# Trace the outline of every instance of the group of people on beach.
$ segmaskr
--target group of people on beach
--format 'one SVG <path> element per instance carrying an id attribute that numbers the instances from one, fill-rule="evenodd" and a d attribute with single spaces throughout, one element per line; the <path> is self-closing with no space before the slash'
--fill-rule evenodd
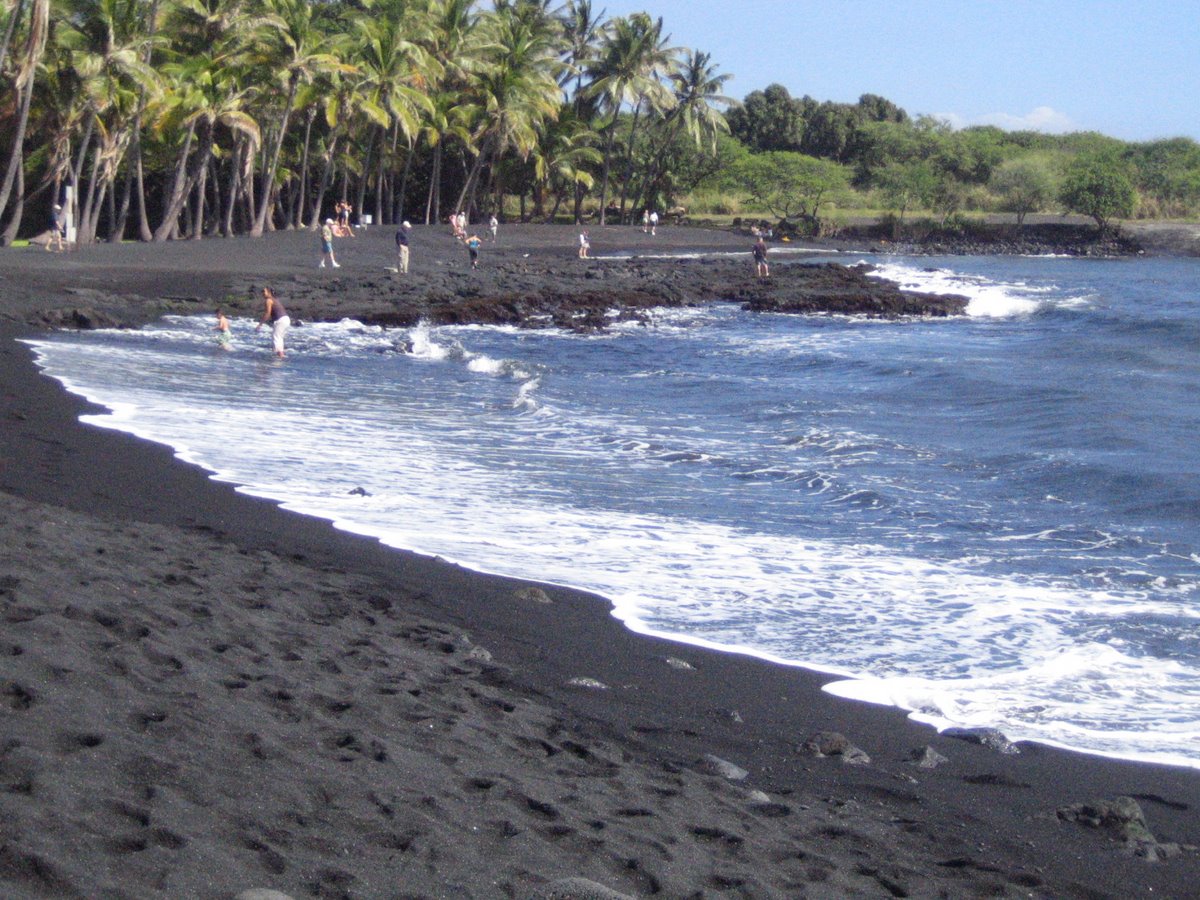
<path id="1" fill-rule="evenodd" d="M 285 356 L 284 340 L 291 321 L 283 305 L 267 286 L 262 291 L 265 304 L 264 314 L 256 330 L 267 324 L 271 325 L 274 354 L 280 358 Z M 458 212 L 450 217 L 455 238 L 463 241 L 468 251 L 471 269 L 477 269 L 482 239 L 476 234 L 467 234 L 465 213 Z M 411 223 L 405 220 L 396 231 L 397 262 L 396 273 L 403 275 L 409 272 Z M 764 234 L 756 229 L 756 240 L 751 249 L 756 275 L 760 280 L 766 280 L 770 275 Z M 327 219 L 321 230 L 322 257 L 319 266 L 325 268 L 327 261 L 332 267 L 340 268 L 333 254 L 334 219 Z M 230 325 L 222 310 L 218 309 L 216 330 L 219 347 L 228 350 L 232 348 Z M 578 255 L 580 259 L 590 259 L 590 234 L 585 228 L 579 233 Z M 657 224 L 657 213 L 647 210 L 644 216 L 644 230 L 653 235 Z M 489 230 L 495 242 L 498 230 L 498 221 L 494 215 L 489 220 Z M 349 207 L 338 203 L 339 214 L 349 214 Z"/>

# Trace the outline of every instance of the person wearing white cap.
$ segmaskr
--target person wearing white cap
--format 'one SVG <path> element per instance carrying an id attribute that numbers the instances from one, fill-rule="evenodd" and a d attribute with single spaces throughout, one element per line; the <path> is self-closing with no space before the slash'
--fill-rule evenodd
<path id="1" fill-rule="evenodd" d="M 55 249 L 61 252 L 65 249 L 64 238 L 66 230 L 65 216 L 61 205 L 56 203 L 52 210 L 50 235 L 46 245 L 46 250 L 50 251 Z"/>
<path id="2" fill-rule="evenodd" d="M 399 274 L 407 274 L 409 265 L 409 231 L 412 227 L 409 221 L 404 221 L 401 226 L 397 231 L 395 237 L 397 247 L 398 259 L 398 266 L 397 270 Z"/>
<path id="3" fill-rule="evenodd" d="M 331 218 L 327 218 L 321 230 L 322 252 L 322 256 L 319 267 L 325 268 L 327 259 L 334 268 L 341 267 L 334 258 L 333 247 L 333 228 L 334 220 Z"/>

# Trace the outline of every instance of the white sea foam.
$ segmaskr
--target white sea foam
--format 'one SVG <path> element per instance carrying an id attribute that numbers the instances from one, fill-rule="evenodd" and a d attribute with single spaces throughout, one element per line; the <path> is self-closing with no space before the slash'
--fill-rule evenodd
<path id="1" fill-rule="evenodd" d="M 1011 735 L 1105 753 L 1199 766 L 1200 671 L 1187 662 L 1156 659 L 1092 637 L 1101 622 L 1196 619 L 1182 592 L 1089 589 L 1046 576 L 995 575 L 986 554 L 954 560 L 923 559 L 872 539 L 824 539 L 655 510 L 674 508 L 671 483 L 663 483 L 663 504 L 622 502 L 606 485 L 633 472 L 669 470 L 693 478 L 721 464 L 750 485 L 799 484 L 831 514 L 838 506 L 877 510 L 887 499 L 877 481 L 843 482 L 840 469 L 928 453 L 868 431 L 814 425 L 779 437 L 796 464 L 740 466 L 737 447 L 692 425 L 683 411 L 652 433 L 625 408 L 560 409 L 537 367 L 512 351 L 467 350 L 472 335 L 487 337 L 489 329 L 413 329 L 407 336 L 411 354 L 394 353 L 396 334 L 347 322 L 292 332 L 303 352 L 283 366 L 270 361 L 249 321 L 233 323 L 238 352 L 223 355 L 213 349 L 210 323 L 175 319 L 160 330 L 34 342 L 45 368 L 69 388 L 112 411 L 86 420 L 171 445 L 184 458 L 251 493 L 395 546 L 437 555 L 481 570 L 581 587 L 611 598 L 617 616 L 635 630 L 817 668 L 850 678 L 830 688 L 838 694 L 897 705 L 936 725 L 999 725 Z M 755 352 L 832 351 L 846 337 L 820 333 L 757 335 L 725 344 Z M 1044 530 L 997 536 L 990 546 L 1069 542 L 1081 554 L 1104 549 L 1106 537 Z M 693 341 L 686 324 L 708 312 L 672 311 L 658 322 L 663 334 Z M 365 377 L 319 366 L 320 355 L 370 358 Z M 624 376 L 639 384 L 668 374 L 650 365 Z M 593 340 L 563 333 L 544 337 L 578 349 Z M 596 489 L 596 501 L 579 505 L 571 494 Z M 561 476 L 572 469 L 587 473 L 575 482 Z"/>
<path id="2" fill-rule="evenodd" d="M 1020 283 L 1003 283 L 980 277 L 968 276 L 945 268 L 919 268 L 910 264 L 883 262 L 877 264 L 871 275 L 897 282 L 903 289 L 925 293 L 956 294 L 968 298 L 967 314 L 971 316 L 996 318 L 1030 314 L 1037 310 L 1045 298 L 1040 295 L 1045 291 Z"/>

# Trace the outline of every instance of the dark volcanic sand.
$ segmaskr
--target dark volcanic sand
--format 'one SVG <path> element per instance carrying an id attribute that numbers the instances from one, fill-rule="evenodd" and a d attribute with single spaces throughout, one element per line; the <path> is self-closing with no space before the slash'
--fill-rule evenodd
<path id="1" fill-rule="evenodd" d="M 79 309 L 133 323 L 173 309 L 208 313 L 222 297 L 272 283 L 302 317 L 341 317 L 340 297 L 319 298 L 316 277 L 380 292 L 376 277 L 390 259 L 390 233 L 375 232 L 336 246 L 343 269 L 318 273 L 313 235 L 277 234 L 263 239 L 94 248 L 59 258 L 32 249 L 0 252 L 0 893 L 6 897 L 232 897 L 249 888 L 272 888 L 297 897 L 443 897 L 610 896 L 715 897 L 1193 897 L 1200 882 L 1200 772 L 1117 762 L 1024 744 L 1016 756 L 935 734 L 892 710 L 842 701 L 820 692 L 823 675 L 628 634 L 599 597 L 487 576 L 344 534 L 216 484 L 160 447 L 77 423 L 87 405 L 35 372 L 28 349 L 13 340 L 37 322 Z M 1113 831 L 1061 818 L 1060 808 L 1123 796 L 1136 797 L 1153 838 L 1127 843 Z M 554 254 L 573 264 L 574 230 L 504 227 L 499 251 L 484 247 L 483 266 Z M 413 268 L 463 269 L 466 255 L 440 232 L 417 231 Z M 805 754 L 801 745 L 820 731 L 838 731 L 871 758 L 865 765 Z M 744 237 L 667 228 L 652 246 L 745 249 Z M 648 247 L 639 230 L 593 230 L 594 252 Z M 949 760 L 934 769 L 919 768 L 908 757 L 928 745 Z M 749 774 L 737 778 L 707 757 L 728 761 Z"/>

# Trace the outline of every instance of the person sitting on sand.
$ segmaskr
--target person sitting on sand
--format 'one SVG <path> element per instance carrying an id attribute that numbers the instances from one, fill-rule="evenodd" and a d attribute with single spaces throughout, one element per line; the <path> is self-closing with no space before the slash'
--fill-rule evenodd
<path id="1" fill-rule="evenodd" d="M 769 278 L 769 269 L 767 261 L 767 247 L 764 239 L 760 236 L 753 246 L 752 253 L 756 268 L 756 275 L 761 279 Z"/>
<path id="2" fill-rule="evenodd" d="M 327 259 L 334 269 L 340 266 L 334 257 L 333 248 L 333 241 L 334 233 L 333 229 L 334 221 L 332 218 L 327 218 L 321 230 L 322 257 L 318 267 L 325 268 Z"/>
<path id="3" fill-rule="evenodd" d="M 471 269 L 478 269 L 478 255 L 479 249 L 482 243 L 481 239 L 476 234 L 472 234 L 466 241 L 466 245 L 468 249 L 471 263 Z"/>
<path id="4" fill-rule="evenodd" d="M 272 290 L 268 287 L 264 287 L 261 292 L 265 302 L 265 311 L 262 319 L 256 328 L 256 332 L 260 330 L 263 324 L 270 323 L 272 331 L 272 339 L 274 352 L 277 357 L 283 358 L 285 354 L 284 347 L 284 339 L 292 321 L 283 305 L 274 295 Z"/>
<path id="5" fill-rule="evenodd" d="M 579 236 L 579 247 L 578 254 L 580 259 L 588 259 L 590 247 L 589 235 L 587 230 L 583 230 Z"/>
<path id="6" fill-rule="evenodd" d="M 232 349 L 232 345 L 230 324 L 222 309 L 218 308 L 216 312 L 217 323 L 214 330 L 217 332 L 217 343 L 220 348 L 227 351 Z"/>

